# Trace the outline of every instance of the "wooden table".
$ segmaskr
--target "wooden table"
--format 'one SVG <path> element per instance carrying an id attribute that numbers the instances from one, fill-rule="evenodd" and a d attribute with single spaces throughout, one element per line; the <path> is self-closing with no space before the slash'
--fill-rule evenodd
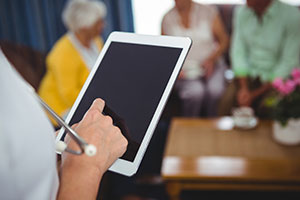
<path id="1" fill-rule="evenodd" d="M 272 137 L 272 121 L 260 121 L 256 128 L 249 130 L 241 130 L 228 127 L 228 118 L 218 119 L 198 119 L 176 118 L 172 121 L 163 160 L 162 171 L 162 176 L 167 186 L 167 191 L 171 199 L 175 200 L 179 199 L 180 192 L 185 189 L 191 190 L 195 189 L 200 190 L 285 190 L 300 190 L 300 146 L 285 146 L 277 144 Z M 220 130 L 220 125 L 227 125 L 227 130 Z"/>

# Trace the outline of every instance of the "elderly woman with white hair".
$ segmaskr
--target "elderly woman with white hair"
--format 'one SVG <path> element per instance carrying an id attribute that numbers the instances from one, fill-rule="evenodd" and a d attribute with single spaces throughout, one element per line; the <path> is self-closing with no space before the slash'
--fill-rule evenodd
<path id="1" fill-rule="evenodd" d="M 47 72 L 41 83 L 39 90 L 40 95 L 58 114 L 62 116 L 67 113 L 74 102 L 81 89 L 103 46 L 103 42 L 99 36 L 102 31 L 106 14 L 106 7 L 102 2 L 94 0 L 69 0 L 63 12 L 62 17 L 64 23 L 68 30 L 69 31 L 58 40 L 46 58 Z"/>

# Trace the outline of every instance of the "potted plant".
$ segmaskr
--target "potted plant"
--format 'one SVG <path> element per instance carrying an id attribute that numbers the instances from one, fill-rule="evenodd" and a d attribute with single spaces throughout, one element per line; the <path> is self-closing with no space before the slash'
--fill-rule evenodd
<path id="1" fill-rule="evenodd" d="M 275 90 L 275 95 L 267 100 L 267 105 L 272 107 L 273 113 L 272 115 L 274 120 L 273 129 L 273 136 L 276 141 L 288 145 L 293 145 L 300 144 L 300 68 L 294 68 L 289 78 L 285 80 L 281 78 L 276 78 L 272 84 Z"/>

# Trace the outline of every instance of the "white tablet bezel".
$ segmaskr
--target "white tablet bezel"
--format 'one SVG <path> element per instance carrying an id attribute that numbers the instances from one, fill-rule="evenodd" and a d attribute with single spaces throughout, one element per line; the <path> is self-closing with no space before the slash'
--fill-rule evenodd
<path id="1" fill-rule="evenodd" d="M 79 94 L 68 115 L 66 119 L 66 123 L 69 123 L 79 104 L 82 98 L 101 62 L 108 48 L 112 42 L 119 42 L 137 44 L 166 47 L 183 48 L 169 80 L 161 98 L 153 116 L 140 146 L 133 162 L 128 161 L 120 158 L 109 168 L 109 170 L 128 176 L 135 174 L 138 168 L 158 122 L 173 85 L 179 73 L 192 42 L 190 38 L 185 37 L 163 36 L 142 35 L 138 34 L 121 32 L 112 32 L 109 36 L 103 47 L 101 52 L 84 85 Z M 65 130 L 61 129 L 55 141 L 59 141 L 63 135 L 64 131 Z"/>

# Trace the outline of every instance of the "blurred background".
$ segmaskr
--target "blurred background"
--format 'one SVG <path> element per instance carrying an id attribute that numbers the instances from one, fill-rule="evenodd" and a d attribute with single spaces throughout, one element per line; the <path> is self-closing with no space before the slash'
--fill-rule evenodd
<path id="1" fill-rule="evenodd" d="M 0 0 L 0 18 L 1 22 L 0 27 L 0 39 L 10 41 L 18 44 L 22 44 L 44 52 L 48 52 L 56 41 L 66 32 L 66 27 L 64 27 L 62 20 L 62 12 L 67 0 L 52 0 L 54 1 L 46 0 L 28 0 L 24 1 L 12 0 L 14 1 L 6 0 Z M 131 0 L 105 0 L 104 2 L 107 7 L 106 25 L 102 34 L 105 39 L 111 31 L 118 30 L 132 32 L 134 32 L 134 21 L 132 9 L 132 4 Z"/>
<path id="2" fill-rule="evenodd" d="M 38 50 L 46 52 L 50 50 L 55 41 L 67 31 L 63 24 L 61 18 L 62 11 L 67 1 L 65 0 L 27 0 L 23 1 L 13 0 L 0 0 L 0 40 L 5 40 L 20 44 L 26 45 Z M 106 38 L 111 31 L 123 31 L 134 32 L 142 34 L 153 34 L 157 35 L 161 33 L 161 23 L 163 15 L 171 8 L 175 5 L 173 0 L 153 0 L 149 1 L 145 0 L 102 0 L 106 5 L 108 10 L 106 20 L 106 25 L 103 33 L 103 37 Z M 206 4 L 217 4 L 232 5 L 245 4 L 245 0 L 197 0 L 194 2 L 198 2 Z M 298 5 L 300 4 L 299 0 L 281 0 L 293 5 Z"/>
<path id="3" fill-rule="evenodd" d="M 30 83 L 38 90 L 41 82 L 46 72 L 46 57 L 54 45 L 67 31 L 62 21 L 62 12 L 68 0 L 0 0 L 0 45 L 5 54 L 26 80 Z M 108 172 L 104 177 L 99 190 L 99 199 L 130 199 L 134 200 L 143 199 L 169 199 L 165 182 L 161 176 L 161 169 L 163 156 L 168 132 L 171 120 L 176 116 L 180 116 L 178 97 L 172 94 L 161 119 L 155 132 L 137 175 L 130 178 L 124 177 Z M 123 31 L 144 34 L 160 35 L 163 17 L 175 4 L 175 0 L 101 0 L 106 6 L 107 12 L 101 37 L 104 42 L 108 36 L 112 31 Z M 214 199 L 224 198 L 239 199 L 247 197 L 254 198 L 267 198 L 296 199 L 300 197 L 298 187 L 298 191 L 245 191 L 241 190 L 237 191 L 229 190 L 225 191 L 219 190 L 203 190 L 183 191 L 180 197 L 182 199 Z M 246 0 L 194 0 L 198 3 L 212 5 L 216 7 L 219 13 L 226 32 L 230 40 L 232 31 L 232 19 L 234 7 L 246 4 Z M 228 52 L 230 45 L 223 52 L 227 69 L 225 74 L 226 82 L 226 86 L 233 78 L 233 73 L 231 70 L 231 63 Z M 284 2 L 292 5 L 298 7 L 300 6 L 300 0 L 281 0 Z"/>

